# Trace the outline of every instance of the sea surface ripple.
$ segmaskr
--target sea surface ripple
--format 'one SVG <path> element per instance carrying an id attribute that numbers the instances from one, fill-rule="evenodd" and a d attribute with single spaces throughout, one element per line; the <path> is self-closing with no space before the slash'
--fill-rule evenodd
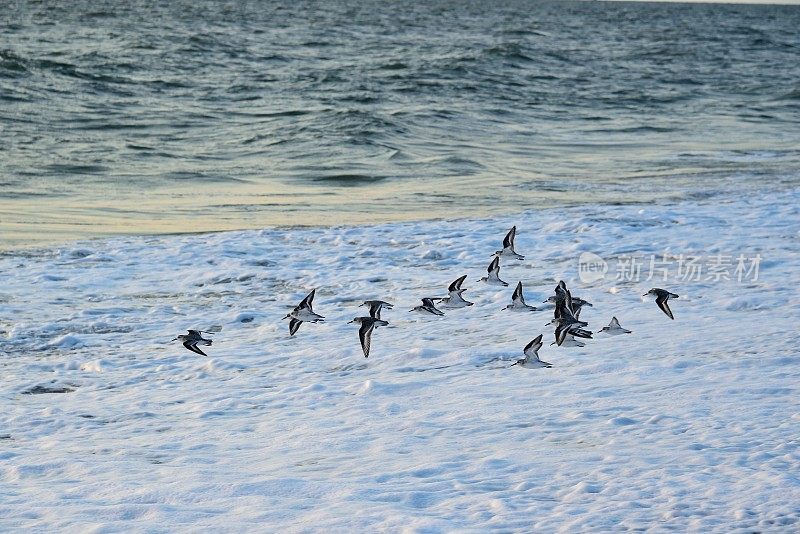
<path id="1" fill-rule="evenodd" d="M 797 187 L 800 164 L 800 6 L 711 5 L 563 2 L 436 2 L 195 2 L 13 2 L 0 12 L 0 248 L 118 233 L 194 232 L 285 225 L 360 223 L 501 213 L 562 204 L 689 200 L 734 191 Z"/>

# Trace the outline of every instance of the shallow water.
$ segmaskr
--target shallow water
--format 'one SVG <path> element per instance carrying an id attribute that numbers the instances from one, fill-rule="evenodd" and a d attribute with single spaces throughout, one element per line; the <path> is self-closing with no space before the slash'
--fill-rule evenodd
<path id="1" fill-rule="evenodd" d="M 722 192 L 797 186 L 800 166 L 800 9 L 796 6 L 669 5 L 550 2 L 431 2 L 397 5 L 386 2 L 236 2 L 178 2 L 153 5 L 143 2 L 12 3 L 0 12 L 0 249 L 115 233 L 193 232 L 278 225 L 360 223 L 509 212 L 552 205 L 702 198 Z"/>

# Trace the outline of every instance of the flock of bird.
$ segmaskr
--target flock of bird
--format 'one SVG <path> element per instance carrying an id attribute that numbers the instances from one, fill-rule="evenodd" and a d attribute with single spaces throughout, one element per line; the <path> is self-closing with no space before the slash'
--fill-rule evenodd
<path id="1" fill-rule="evenodd" d="M 591 339 L 594 333 L 585 329 L 589 323 L 580 320 L 581 308 L 593 305 L 584 299 L 572 296 L 564 281 L 559 281 L 554 294 L 543 302 L 554 304 L 554 318 L 547 324 L 555 327 L 553 346 L 582 347 L 586 344 L 578 339 Z M 448 285 L 448 297 L 427 297 L 421 299 L 422 303 L 408 311 L 426 315 L 442 316 L 445 309 L 457 309 L 474 305 L 462 296 L 466 290 L 461 287 L 468 275 L 463 275 Z M 388 321 L 381 319 L 381 309 L 393 309 L 393 304 L 382 300 L 366 300 L 359 306 L 367 306 L 369 315 L 356 317 L 348 322 L 360 325 L 359 338 L 364 356 L 369 357 L 372 334 L 375 328 L 389 325 Z M 495 286 L 508 287 L 508 283 L 499 278 L 501 258 L 524 260 L 524 256 L 517 253 L 514 247 L 516 229 L 514 225 L 505 236 L 502 249 L 495 252 L 487 271 L 488 275 L 477 280 Z M 293 337 L 303 322 L 324 322 L 325 317 L 313 311 L 314 289 L 282 319 L 289 319 L 289 334 Z M 539 334 L 523 348 L 524 357 L 511 364 L 527 368 L 553 367 L 550 363 L 539 360 L 538 351 L 543 346 L 542 339 L 543 335 Z M 207 355 L 197 345 L 212 346 L 212 340 L 202 336 L 211 333 L 199 330 L 188 330 L 188 334 L 178 336 L 171 341 L 180 340 L 185 348 L 203 356 Z M 667 301 L 679 296 L 661 288 L 652 288 L 644 296 L 654 296 L 656 304 L 671 319 L 675 319 Z M 525 303 L 522 282 L 519 281 L 512 295 L 512 302 L 504 309 L 522 312 L 537 311 L 536 307 Z M 616 317 L 612 317 L 609 325 L 599 331 L 608 335 L 629 334 L 633 332 L 622 327 Z"/>

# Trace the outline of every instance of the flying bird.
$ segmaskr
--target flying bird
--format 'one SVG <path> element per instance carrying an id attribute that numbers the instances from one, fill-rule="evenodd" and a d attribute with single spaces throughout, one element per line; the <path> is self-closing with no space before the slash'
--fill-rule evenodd
<path id="1" fill-rule="evenodd" d="M 503 257 L 512 258 L 520 260 L 524 260 L 525 257 L 515 252 L 514 247 L 514 243 L 516 232 L 516 226 L 513 226 L 506 235 L 503 241 L 503 249 L 499 250 L 493 254 L 497 257 Z"/>
<path id="2" fill-rule="evenodd" d="M 502 281 L 499 277 L 500 263 L 499 256 L 495 256 L 487 269 L 487 276 L 478 280 L 485 282 L 490 285 L 494 285 L 506 287 L 508 286 L 508 282 Z"/>
<path id="3" fill-rule="evenodd" d="M 511 366 L 518 365 L 525 368 L 548 368 L 552 367 L 552 364 L 539 360 L 538 351 L 543 345 L 542 340 L 542 334 L 533 339 L 523 350 L 525 357 L 526 358 L 518 360 Z"/>
<path id="4" fill-rule="evenodd" d="M 212 346 L 212 340 L 203 338 L 202 333 L 211 334 L 211 332 L 207 332 L 196 330 L 188 330 L 188 334 L 184 335 L 179 335 L 171 341 L 180 340 L 185 348 L 200 355 L 206 356 L 208 355 L 196 346 L 200 344 L 206 346 Z"/>
<path id="5" fill-rule="evenodd" d="M 589 326 L 587 322 L 579 320 L 573 308 L 572 299 L 570 291 L 566 289 L 566 285 L 562 280 L 556 288 L 556 304 L 554 312 L 554 317 L 548 324 L 556 326 L 555 333 L 556 345 L 561 346 L 565 340 L 568 334 L 578 337 L 587 338 L 592 338 L 592 333 L 581 328 L 585 326 Z"/>
<path id="6" fill-rule="evenodd" d="M 627 334 L 632 333 L 632 331 L 622 328 L 616 317 L 613 317 L 608 326 L 601 328 L 600 332 L 610 335 L 616 335 Z"/>
<path id="7" fill-rule="evenodd" d="M 391 309 L 393 308 L 393 305 L 385 301 L 379 300 L 368 300 L 363 302 L 360 306 L 369 306 L 369 311 L 370 317 L 377 319 L 381 319 L 380 314 L 382 308 Z"/>
<path id="8" fill-rule="evenodd" d="M 372 333 L 375 328 L 379 326 L 387 326 L 389 323 L 383 320 L 377 319 L 373 317 L 357 317 L 347 323 L 355 323 L 360 324 L 359 335 L 360 341 L 365 358 L 368 358 L 370 350 Z"/>
<path id="9" fill-rule="evenodd" d="M 556 293 L 543 302 L 546 303 L 552 303 L 557 305 L 559 302 L 566 299 L 567 287 L 564 281 L 560 279 L 554 291 Z M 591 303 L 578 297 L 572 297 L 570 294 L 571 302 L 571 309 L 576 313 L 578 313 L 582 306 L 588 306 L 592 307 Z"/>
<path id="10" fill-rule="evenodd" d="M 448 288 L 449 295 L 450 296 L 438 299 L 442 308 L 461 308 L 471 306 L 475 304 L 464 299 L 462 295 L 466 290 L 461 287 L 467 275 L 463 275 L 451 283 Z"/>
<path id="11" fill-rule="evenodd" d="M 679 298 L 679 296 L 663 289 L 659 288 L 652 288 L 645 294 L 643 296 L 651 295 L 656 297 L 656 303 L 658 306 L 669 318 L 674 320 L 673 314 L 668 304 L 668 300 L 671 298 Z"/>
<path id="12" fill-rule="evenodd" d="M 438 309 L 435 305 L 432 298 L 422 298 L 422 305 L 412 308 L 409 312 L 415 312 L 423 314 L 427 314 L 439 316 L 443 316 L 445 313 Z"/>
<path id="13" fill-rule="evenodd" d="M 594 307 L 591 303 L 585 300 L 578 297 L 573 296 L 572 299 L 573 307 L 576 311 L 585 306 Z M 559 297 L 555 295 L 551 295 L 544 303 L 556 303 Z"/>
<path id="14" fill-rule="evenodd" d="M 536 307 L 526 304 L 524 299 L 523 292 L 522 282 L 519 281 L 512 295 L 512 303 L 506 306 L 504 309 L 508 309 L 514 311 L 535 311 L 538 309 Z"/>
<path id="15" fill-rule="evenodd" d="M 310 322 L 314 323 L 324 321 L 324 317 L 314 312 L 312 306 L 316 289 L 312 289 L 312 291 L 289 313 L 282 319 L 290 318 L 289 329 L 290 336 L 293 336 L 297 331 L 303 322 Z"/>

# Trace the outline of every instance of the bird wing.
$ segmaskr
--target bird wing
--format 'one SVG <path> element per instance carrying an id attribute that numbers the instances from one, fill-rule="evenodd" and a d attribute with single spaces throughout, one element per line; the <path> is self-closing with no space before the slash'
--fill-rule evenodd
<path id="1" fill-rule="evenodd" d="M 463 275 L 451 283 L 448 288 L 448 292 L 452 293 L 461 291 L 461 286 L 463 283 L 467 275 Z"/>
<path id="2" fill-rule="evenodd" d="M 525 304 L 523 295 L 522 284 L 520 280 L 516 287 L 512 296 L 512 301 L 517 302 L 523 305 Z"/>
<path id="3" fill-rule="evenodd" d="M 561 285 L 563 282 L 562 280 L 557 287 L 556 285 L 555 291 L 554 300 L 557 306 L 559 302 L 563 302 L 566 298 L 566 292 L 567 292 L 566 288 Z"/>
<path id="4" fill-rule="evenodd" d="M 383 305 L 382 301 L 371 301 L 369 309 L 369 313 L 371 317 L 376 319 L 380 319 L 380 312 Z"/>
<path id="5" fill-rule="evenodd" d="M 294 318 L 291 318 L 290 321 L 289 326 L 289 330 L 290 336 L 292 336 L 296 333 L 303 321 L 298 320 Z"/>
<path id="6" fill-rule="evenodd" d="M 183 343 L 183 346 L 189 350 L 198 354 L 205 356 L 207 356 L 207 354 L 197 347 L 197 342 L 195 341 L 188 340 Z"/>
<path id="7" fill-rule="evenodd" d="M 538 360 L 538 351 L 542 346 L 542 333 L 535 338 L 527 345 L 525 347 L 523 351 L 526 357 L 530 358 L 534 357 Z"/>
<path id="8" fill-rule="evenodd" d="M 422 298 L 423 305 L 423 309 L 424 308 L 431 313 L 435 315 L 444 315 L 444 313 L 436 307 L 431 298 Z"/>
<path id="9" fill-rule="evenodd" d="M 561 346 L 565 339 L 568 332 L 568 326 L 563 324 L 559 324 L 555 330 L 555 339 L 558 346 Z"/>
<path id="10" fill-rule="evenodd" d="M 616 317 L 612 317 L 612 319 L 609 325 L 609 328 L 613 329 L 618 328 L 620 328 L 620 325 Z"/>
<path id="11" fill-rule="evenodd" d="M 495 274 L 495 276 L 499 275 L 500 266 L 500 262 L 499 257 L 496 256 L 492 261 L 487 269 L 488 275 Z"/>
<path id="12" fill-rule="evenodd" d="M 554 311 L 554 318 L 557 319 L 564 317 L 565 313 L 565 303 L 563 299 L 556 298 L 555 306 Z"/>
<path id="13" fill-rule="evenodd" d="M 298 307 L 299 308 L 307 308 L 311 309 L 316 289 L 312 289 L 312 290 L 301 302 Z"/>
<path id="14" fill-rule="evenodd" d="M 514 242 L 516 231 L 516 226 L 513 226 L 506 235 L 503 241 L 503 248 L 509 248 L 514 249 Z"/>
<path id="15" fill-rule="evenodd" d="M 371 343 L 371 335 L 374 328 L 374 322 L 363 322 L 359 330 L 359 336 L 363 352 L 365 357 L 368 357 L 369 355 Z"/>
<path id="16" fill-rule="evenodd" d="M 669 317 L 674 320 L 674 317 L 672 312 L 668 305 L 669 294 L 665 295 L 659 295 L 656 300 L 656 303 L 661 310 Z"/>
<path id="17" fill-rule="evenodd" d="M 565 305 L 566 309 L 573 318 L 575 316 L 574 307 L 572 300 L 571 292 L 567 289 L 565 292 Z"/>
<path id="18" fill-rule="evenodd" d="M 570 328 L 575 325 L 571 325 L 567 329 L 568 333 L 574 336 L 583 338 L 588 339 L 592 339 L 592 332 L 578 328 Z"/>

